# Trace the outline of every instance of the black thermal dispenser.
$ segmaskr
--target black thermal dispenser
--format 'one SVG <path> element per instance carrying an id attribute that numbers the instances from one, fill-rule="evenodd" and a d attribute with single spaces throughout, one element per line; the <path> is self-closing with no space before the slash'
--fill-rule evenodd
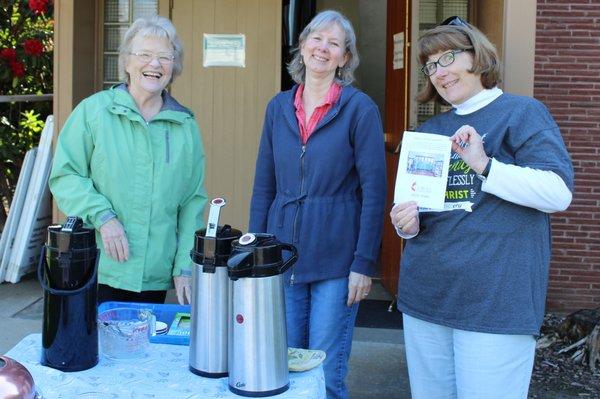
<path id="1" fill-rule="evenodd" d="M 70 216 L 63 225 L 53 225 L 48 228 L 47 243 L 42 249 L 38 267 L 38 278 L 44 290 L 44 308 L 42 338 L 42 364 L 62 371 L 76 371 L 85 370 L 95 366 L 98 361 L 97 300 L 97 274 L 99 253 L 96 245 L 95 230 L 84 226 L 80 218 Z"/>

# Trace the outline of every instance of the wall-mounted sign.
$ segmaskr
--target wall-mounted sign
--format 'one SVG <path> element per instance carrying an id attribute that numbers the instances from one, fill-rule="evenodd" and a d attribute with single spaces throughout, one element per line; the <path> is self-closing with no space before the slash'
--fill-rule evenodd
<path id="1" fill-rule="evenodd" d="M 393 69 L 403 69 L 404 65 L 404 32 L 400 32 L 393 35 L 393 41 L 394 45 L 393 50 Z"/>
<path id="2" fill-rule="evenodd" d="M 205 34 L 203 40 L 203 67 L 223 66 L 238 67 L 245 67 L 245 34 Z"/>

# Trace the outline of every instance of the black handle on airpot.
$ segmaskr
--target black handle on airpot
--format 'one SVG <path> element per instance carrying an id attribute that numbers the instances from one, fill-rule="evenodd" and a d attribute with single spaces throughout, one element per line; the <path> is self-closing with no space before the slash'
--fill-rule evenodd
<path id="1" fill-rule="evenodd" d="M 232 243 L 232 253 L 228 261 L 228 274 L 231 279 L 235 280 L 239 278 L 249 277 L 254 278 L 275 276 L 283 273 L 297 261 L 297 250 L 293 245 L 279 242 L 272 234 L 248 233 Z M 287 251 L 292 253 L 291 257 L 285 261 L 283 260 L 282 251 Z"/>
<path id="2" fill-rule="evenodd" d="M 298 253 L 296 247 L 290 244 L 285 243 L 281 243 L 280 245 L 282 250 L 284 250 L 288 251 L 292 253 L 291 257 L 286 260 L 281 266 L 279 270 L 279 274 L 283 274 L 286 271 L 296 262 L 298 257 Z"/>

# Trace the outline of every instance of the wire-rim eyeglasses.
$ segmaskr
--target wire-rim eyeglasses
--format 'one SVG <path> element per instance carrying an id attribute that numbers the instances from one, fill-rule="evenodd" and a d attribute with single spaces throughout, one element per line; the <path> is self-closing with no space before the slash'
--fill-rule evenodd
<path id="1" fill-rule="evenodd" d="M 165 53 L 154 54 L 149 52 L 130 52 L 130 54 L 135 56 L 142 62 L 146 63 L 150 63 L 153 59 L 157 59 L 161 65 L 168 65 L 174 62 L 175 57 L 171 54 Z"/>

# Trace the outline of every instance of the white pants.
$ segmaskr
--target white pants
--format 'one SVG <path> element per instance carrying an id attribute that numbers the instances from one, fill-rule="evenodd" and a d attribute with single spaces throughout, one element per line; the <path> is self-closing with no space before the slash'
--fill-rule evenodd
<path id="1" fill-rule="evenodd" d="M 412 399 L 439 399 L 443 398 L 454 399 L 526 399 L 528 392 L 535 354 L 535 338 L 531 335 L 510 335 L 483 333 L 459 330 L 427 322 L 404 314 L 403 316 L 405 344 Z"/>

